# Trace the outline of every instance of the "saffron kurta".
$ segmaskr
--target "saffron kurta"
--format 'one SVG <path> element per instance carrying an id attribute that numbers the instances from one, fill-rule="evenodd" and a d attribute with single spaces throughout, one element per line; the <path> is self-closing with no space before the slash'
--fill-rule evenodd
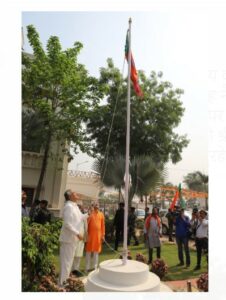
<path id="1" fill-rule="evenodd" d="M 89 252 L 96 252 L 100 253 L 102 249 L 102 238 L 104 237 L 105 233 L 105 225 L 104 216 L 102 212 L 98 211 L 97 212 L 93 211 L 89 217 L 87 221 L 88 225 L 88 234 L 86 246 L 86 251 Z"/>

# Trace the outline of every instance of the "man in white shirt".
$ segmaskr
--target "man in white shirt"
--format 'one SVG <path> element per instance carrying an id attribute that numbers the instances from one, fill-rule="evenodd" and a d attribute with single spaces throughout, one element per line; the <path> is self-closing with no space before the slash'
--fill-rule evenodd
<path id="1" fill-rule="evenodd" d="M 63 226 L 62 226 L 59 240 L 60 242 L 60 268 L 59 285 L 62 286 L 65 281 L 66 281 L 70 274 L 73 262 L 75 251 L 79 241 L 84 239 L 80 232 L 81 222 L 89 216 L 81 213 L 79 208 L 76 203 L 79 199 L 78 195 L 70 190 L 67 190 L 64 195 L 66 200 L 63 211 Z"/>
<path id="2" fill-rule="evenodd" d="M 208 221 L 206 218 L 207 213 L 203 210 L 200 210 L 199 214 L 197 216 L 197 221 L 196 221 L 194 216 L 193 218 L 191 224 L 196 224 L 195 226 L 196 236 L 195 243 L 196 241 L 197 257 L 197 264 L 194 270 L 199 270 L 201 267 L 201 258 L 203 250 L 208 251 Z"/>

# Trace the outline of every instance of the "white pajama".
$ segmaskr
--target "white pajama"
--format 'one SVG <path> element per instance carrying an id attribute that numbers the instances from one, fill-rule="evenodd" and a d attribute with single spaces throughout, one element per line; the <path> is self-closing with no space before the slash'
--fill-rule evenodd
<path id="1" fill-rule="evenodd" d="M 79 257 L 75 256 L 73 261 L 72 270 L 72 271 L 76 270 L 79 271 L 80 267 L 80 265 L 81 257 Z"/>
<path id="2" fill-rule="evenodd" d="M 79 240 L 76 236 L 79 234 L 81 225 L 88 216 L 89 215 L 83 215 L 80 211 L 76 203 L 74 203 L 71 201 L 66 201 L 63 211 L 63 226 L 62 226 L 59 240 L 60 242 L 60 268 L 59 283 L 62 287 L 64 281 L 69 277 L 71 270 L 75 254 L 76 248 L 78 244 Z"/>
<path id="3" fill-rule="evenodd" d="M 73 262 L 75 250 L 77 245 L 77 242 L 71 243 L 67 243 L 61 242 L 60 247 L 60 269 L 59 284 L 62 286 L 65 281 L 66 281 L 70 274 Z"/>
<path id="4" fill-rule="evenodd" d="M 99 254 L 98 252 L 92 252 L 93 254 L 93 267 L 91 268 L 97 269 L 98 266 Z M 86 271 L 90 270 L 91 256 L 91 252 L 86 252 Z"/>

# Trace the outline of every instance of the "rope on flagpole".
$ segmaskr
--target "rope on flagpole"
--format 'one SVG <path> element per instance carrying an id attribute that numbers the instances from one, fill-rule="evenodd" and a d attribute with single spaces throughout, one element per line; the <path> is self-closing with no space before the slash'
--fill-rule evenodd
<path id="1" fill-rule="evenodd" d="M 107 142 L 104 156 L 104 160 L 101 169 L 101 175 L 103 170 L 104 170 L 102 180 L 103 181 L 105 176 L 107 167 L 109 151 L 108 151 L 110 140 L 111 135 L 113 126 L 114 120 L 116 114 L 116 110 L 119 97 L 122 85 L 123 79 L 124 70 L 125 64 L 125 58 L 124 56 L 122 71 L 121 73 L 122 75 L 119 85 L 118 91 L 114 108 L 112 118 L 109 132 Z M 105 169 L 104 167 L 105 165 Z"/>

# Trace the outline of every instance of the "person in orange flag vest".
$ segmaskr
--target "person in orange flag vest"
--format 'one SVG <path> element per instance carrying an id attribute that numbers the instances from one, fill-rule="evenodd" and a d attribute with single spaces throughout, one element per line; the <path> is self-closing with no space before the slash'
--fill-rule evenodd
<path id="1" fill-rule="evenodd" d="M 90 269 L 91 257 L 91 253 L 93 253 L 93 268 L 91 269 L 97 269 L 98 265 L 99 255 L 102 249 L 102 242 L 104 241 L 105 231 L 105 222 L 103 213 L 99 211 L 99 207 L 98 203 L 94 203 L 94 208 L 89 217 L 87 221 L 88 225 L 88 234 L 86 246 L 86 271 L 88 272 Z"/>
<path id="2" fill-rule="evenodd" d="M 149 252 L 149 259 L 148 264 L 152 264 L 153 248 L 155 248 L 157 249 L 157 258 L 160 258 L 161 244 L 160 240 L 162 228 L 161 223 L 161 221 L 158 215 L 158 209 L 155 207 L 154 207 L 151 214 L 146 218 L 145 222 L 144 231 L 146 239 Z"/>

